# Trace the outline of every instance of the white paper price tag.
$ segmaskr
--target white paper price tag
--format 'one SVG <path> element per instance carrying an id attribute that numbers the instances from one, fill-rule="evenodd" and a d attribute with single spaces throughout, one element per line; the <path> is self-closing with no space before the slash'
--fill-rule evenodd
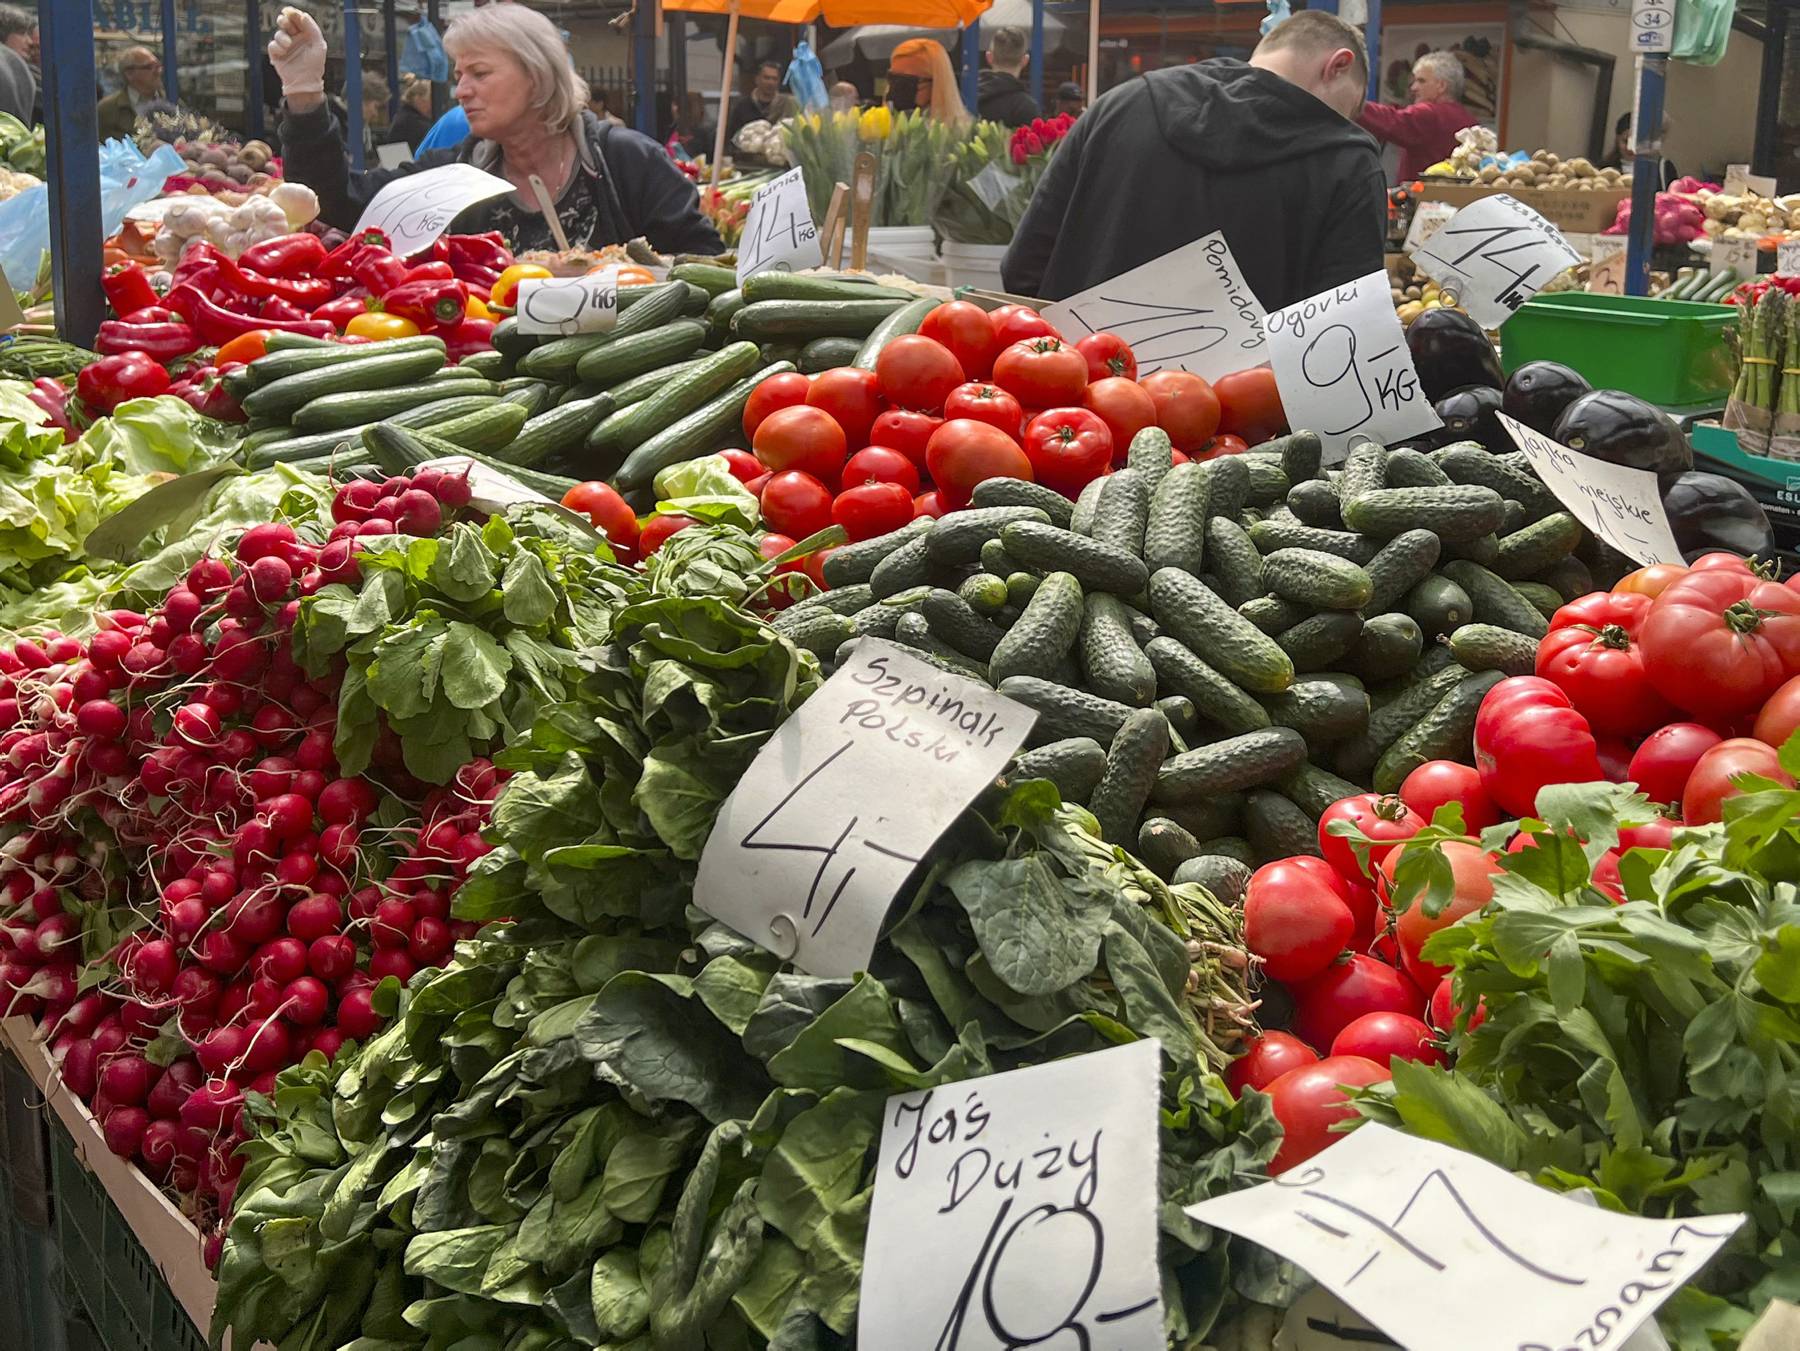
<path id="1" fill-rule="evenodd" d="M 616 269 L 608 269 L 576 277 L 523 279 L 518 283 L 517 308 L 518 329 L 521 333 L 566 336 L 607 332 L 613 328 L 618 319 Z"/>
<path id="2" fill-rule="evenodd" d="M 1534 1185 L 1467 1153 L 1367 1122 L 1345 1138 L 1272 1182 L 1186 1207 L 1191 1218 L 1235 1232 L 1292 1260 L 1400 1344 L 1415 1351 L 1537 1351 L 1621 1343 L 1706 1262 L 1744 1221 L 1739 1213 L 1668 1222 L 1604 1212 Z"/>
<path id="3" fill-rule="evenodd" d="M 912 869 L 966 806 L 993 780 L 1037 720 L 1035 712 L 982 686 L 927 665 L 892 643 L 865 637 L 847 662 L 770 739 L 726 801 L 703 850 L 694 891 L 698 907 L 815 976 L 845 976 L 865 968 L 887 908 Z"/>
<path id="4" fill-rule="evenodd" d="M 1164 368 L 1188 371 L 1210 379 L 1262 364 L 1268 359 L 1263 336 L 1264 309 L 1245 281 L 1221 232 L 1214 232 L 1170 253 L 1044 309 L 1042 314 L 1073 342 L 1101 330 L 1118 335 L 1132 347 L 1142 376 Z"/>
<path id="5" fill-rule="evenodd" d="M 1290 426 L 1317 429 L 1332 460 L 1341 459 L 1352 435 L 1361 433 L 1385 444 L 1443 426 L 1423 392 L 1392 303 L 1387 273 L 1379 271 L 1269 315 L 1265 323 L 1270 359 Z"/>
<path id="6" fill-rule="evenodd" d="M 1504 193 L 1479 199 L 1462 208 L 1412 255 L 1419 268 L 1457 296 L 1460 304 L 1485 328 L 1497 328 L 1546 283 L 1579 263 L 1581 257 L 1557 229 L 1537 212 Z"/>
<path id="7" fill-rule="evenodd" d="M 1595 235 L 1592 240 L 1591 265 L 1586 289 L 1589 293 L 1623 295 L 1627 258 L 1627 240 L 1622 236 L 1609 236 Z"/>
<path id="8" fill-rule="evenodd" d="M 1733 196 L 1754 195 L 1771 199 L 1777 195 L 1777 181 L 1775 177 L 1751 174 L 1749 163 L 1728 164 L 1722 186 L 1723 194 Z"/>
<path id="9" fill-rule="evenodd" d="M 1714 240 L 1708 263 L 1709 274 L 1715 275 L 1731 269 L 1742 280 L 1752 280 L 1758 273 L 1758 254 L 1757 241 L 1749 238 L 1733 239 L 1718 238 Z"/>
<path id="10" fill-rule="evenodd" d="M 472 204 L 516 190 L 508 180 L 461 162 L 410 174 L 384 186 L 368 204 L 357 223 L 356 232 L 377 228 L 385 233 L 395 256 L 405 257 L 430 244 L 446 230 L 458 214 Z"/>
<path id="11" fill-rule="evenodd" d="M 1427 242 L 1441 229 L 1443 225 L 1457 214 L 1457 208 L 1449 202 L 1425 201 L 1416 205 L 1403 246 L 1409 253 Z"/>
<path id="12" fill-rule="evenodd" d="M 861 1287 L 857 1351 L 1005 1351 L 1028 1347 L 1158 1351 L 1164 1348 L 1157 1255 L 1156 1191 L 1159 1042 L 1148 1040 L 1047 1064 L 895 1096 L 886 1103 Z"/>
<path id="13" fill-rule="evenodd" d="M 1782 241 L 1777 248 L 1777 270 L 1780 274 L 1789 276 L 1800 275 L 1800 238 L 1790 238 Z"/>
<path id="14" fill-rule="evenodd" d="M 1632 0 L 1631 23 L 1631 49 L 1640 54 L 1662 54 L 1672 50 L 1676 9 L 1675 0 Z"/>
<path id="15" fill-rule="evenodd" d="M 1671 530 L 1654 472 L 1617 465 L 1571 450 L 1503 414 L 1495 415 L 1528 458 L 1539 478 L 1575 517 L 1608 544 L 1641 564 L 1684 562 Z"/>
<path id="16" fill-rule="evenodd" d="M 796 271 L 819 266 L 822 259 L 817 229 L 811 216 L 802 171 L 796 168 L 756 190 L 738 249 L 737 276 L 740 282 L 756 273 L 769 270 Z"/>

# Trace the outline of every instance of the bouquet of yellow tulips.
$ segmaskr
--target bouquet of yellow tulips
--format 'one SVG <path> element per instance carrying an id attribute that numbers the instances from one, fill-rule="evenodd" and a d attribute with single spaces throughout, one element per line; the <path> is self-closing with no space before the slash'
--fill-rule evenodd
<path id="1" fill-rule="evenodd" d="M 941 166 L 961 135 L 914 112 L 896 114 L 885 104 L 867 109 L 797 115 L 784 123 L 783 131 L 790 162 L 802 168 L 814 220 L 824 220 L 836 182 L 851 183 L 857 155 L 867 151 L 878 159 L 872 214 L 875 226 L 926 225 L 934 196 L 940 189 Z"/>

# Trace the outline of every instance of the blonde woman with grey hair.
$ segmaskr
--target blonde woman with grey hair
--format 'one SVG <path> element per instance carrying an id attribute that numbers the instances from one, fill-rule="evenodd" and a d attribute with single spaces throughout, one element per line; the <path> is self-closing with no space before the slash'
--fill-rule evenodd
<path id="1" fill-rule="evenodd" d="M 530 183 L 534 175 L 544 182 L 571 247 L 595 249 L 641 236 L 662 253 L 719 253 L 724 245 L 699 210 L 696 191 L 652 139 L 602 121 L 586 108 L 587 91 L 554 24 L 522 4 L 487 5 L 452 21 L 443 38 L 454 67 L 454 95 L 469 121 L 470 135 L 455 146 L 426 151 L 405 166 L 355 173 L 348 169 L 343 134 L 324 97 L 325 41 L 313 17 L 296 8 L 283 8 L 269 47 L 269 58 L 281 80 L 285 102 L 280 131 L 285 175 L 316 190 L 325 222 L 349 230 L 377 191 L 400 176 L 456 163 L 468 163 L 509 180 L 516 191 L 467 207 L 451 225 L 454 233 L 498 230 L 515 251 L 557 247 Z"/>
<path id="2" fill-rule="evenodd" d="M 1358 122 L 1380 140 L 1400 147 L 1397 182 L 1406 183 L 1419 177 L 1426 168 L 1446 158 L 1456 146 L 1456 132 L 1480 120 L 1462 102 L 1466 73 L 1461 58 L 1453 51 L 1427 51 L 1414 59 L 1408 93 L 1413 102 L 1403 108 L 1372 101 L 1365 103 Z"/>

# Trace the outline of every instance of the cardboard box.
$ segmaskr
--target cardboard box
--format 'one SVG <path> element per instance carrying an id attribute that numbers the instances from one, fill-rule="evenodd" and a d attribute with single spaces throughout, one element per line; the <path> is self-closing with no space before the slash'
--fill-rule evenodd
<path id="1" fill-rule="evenodd" d="M 1611 226 L 1616 218 L 1618 204 L 1630 196 L 1629 189 L 1545 189 L 1494 187 L 1481 184 L 1441 183 L 1426 178 L 1419 201 L 1441 201 L 1459 208 L 1486 196 L 1504 193 L 1537 211 L 1564 232 L 1597 233 Z"/>

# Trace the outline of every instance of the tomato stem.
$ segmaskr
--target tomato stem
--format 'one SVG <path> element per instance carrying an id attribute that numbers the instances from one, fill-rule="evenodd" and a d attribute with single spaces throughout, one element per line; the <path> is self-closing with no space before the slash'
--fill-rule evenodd
<path id="1" fill-rule="evenodd" d="M 1760 610 L 1747 600 L 1742 600 L 1732 604 L 1723 611 L 1722 617 L 1727 628 L 1738 634 L 1747 634 L 1755 632 L 1761 625 L 1764 618 L 1773 612 Z"/>

